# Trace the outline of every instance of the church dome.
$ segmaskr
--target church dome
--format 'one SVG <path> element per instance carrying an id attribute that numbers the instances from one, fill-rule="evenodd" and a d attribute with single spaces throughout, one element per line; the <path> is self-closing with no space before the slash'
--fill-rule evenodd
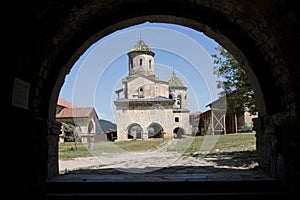
<path id="1" fill-rule="evenodd" d="M 140 52 L 152 55 L 153 57 L 155 53 L 151 50 L 151 49 L 144 41 L 140 39 L 129 52 L 129 53 L 136 52 Z"/>
<path id="2" fill-rule="evenodd" d="M 169 86 L 169 87 L 173 88 L 171 87 L 180 88 L 184 88 L 186 89 L 187 87 L 180 79 L 176 74 L 177 73 L 173 72 L 172 73 L 168 80 Z"/>

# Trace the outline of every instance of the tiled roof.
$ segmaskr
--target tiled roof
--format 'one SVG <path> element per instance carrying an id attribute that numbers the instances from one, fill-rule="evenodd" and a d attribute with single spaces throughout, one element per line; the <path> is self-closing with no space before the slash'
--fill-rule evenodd
<path id="1" fill-rule="evenodd" d="M 180 79 L 176 74 L 175 72 L 172 72 L 171 76 L 169 77 L 168 82 L 170 87 L 181 87 L 185 88 L 187 87 Z"/>
<path id="2" fill-rule="evenodd" d="M 71 103 L 61 97 L 58 97 L 57 105 L 62 106 L 60 107 L 71 108 L 77 107 L 75 106 Z"/>
<path id="3" fill-rule="evenodd" d="M 129 53 L 132 52 L 140 52 L 151 53 L 149 54 L 154 55 L 154 53 L 151 49 L 144 41 L 140 39 L 135 45 L 129 52 Z"/>
<path id="4" fill-rule="evenodd" d="M 63 118 L 80 117 L 89 117 L 93 111 L 95 109 L 92 107 L 77 107 L 79 108 L 75 107 L 77 108 L 65 108 L 61 110 L 62 111 L 58 113 L 56 117 L 57 118 Z"/>

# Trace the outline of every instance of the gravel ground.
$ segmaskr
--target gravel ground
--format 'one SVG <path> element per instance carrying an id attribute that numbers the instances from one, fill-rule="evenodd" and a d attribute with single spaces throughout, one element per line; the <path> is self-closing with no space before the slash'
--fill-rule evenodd
<path id="1" fill-rule="evenodd" d="M 256 160 L 256 154 L 252 147 L 241 149 L 226 149 L 225 152 L 219 152 L 203 154 L 204 153 L 195 153 L 188 155 L 179 152 L 171 148 L 177 146 L 172 144 L 162 150 L 157 151 L 133 153 L 124 151 L 116 153 L 104 153 L 91 157 L 79 158 L 75 158 L 71 160 L 60 160 L 59 163 L 60 176 L 55 178 L 54 181 L 58 180 L 61 181 L 70 180 L 85 181 L 89 180 L 98 181 L 137 181 L 146 179 L 155 181 L 176 180 L 184 181 L 193 180 L 239 180 L 243 179 L 245 180 L 270 179 L 267 175 L 261 171 Z"/>
<path id="2" fill-rule="evenodd" d="M 205 157 L 195 154 L 188 156 L 184 156 L 175 152 L 172 153 L 168 152 L 159 152 L 137 153 L 108 154 L 104 154 L 92 157 L 79 158 L 63 161 L 59 161 L 59 169 L 61 173 L 64 173 L 76 170 L 85 169 L 118 169 L 118 171 L 139 173 L 140 172 L 152 172 L 170 168 L 171 167 L 199 167 L 203 170 L 208 168 L 217 170 L 226 169 L 256 169 L 258 165 L 255 159 L 254 152 L 248 151 L 244 152 L 218 153 L 205 155 Z"/>

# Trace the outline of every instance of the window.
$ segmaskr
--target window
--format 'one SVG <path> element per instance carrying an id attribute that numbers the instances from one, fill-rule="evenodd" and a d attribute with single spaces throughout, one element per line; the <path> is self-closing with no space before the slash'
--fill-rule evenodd
<path id="1" fill-rule="evenodd" d="M 181 99 L 182 99 L 181 95 L 178 95 L 176 101 L 176 106 L 177 108 L 181 108 Z"/>
<path id="2" fill-rule="evenodd" d="M 179 122 L 179 117 L 175 117 L 175 122 Z"/>
<path id="3" fill-rule="evenodd" d="M 143 62 L 141 58 L 139 61 L 140 63 L 140 67 L 142 67 Z"/>
<path id="4" fill-rule="evenodd" d="M 149 60 L 149 69 L 151 69 L 151 60 Z"/>
<path id="5" fill-rule="evenodd" d="M 140 98 L 144 98 L 144 89 L 142 87 L 138 89 L 138 97 Z"/>

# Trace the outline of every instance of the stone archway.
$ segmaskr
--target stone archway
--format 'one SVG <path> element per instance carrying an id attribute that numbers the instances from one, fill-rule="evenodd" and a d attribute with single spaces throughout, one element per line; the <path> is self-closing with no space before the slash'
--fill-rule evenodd
<path id="1" fill-rule="evenodd" d="M 257 132 L 257 150 L 260 166 L 267 172 L 293 188 L 295 180 L 299 179 L 299 137 L 298 132 L 299 128 L 299 94 L 300 86 L 298 80 L 300 59 L 299 39 L 299 13 L 295 10 L 297 6 L 290 1 L 208 1 L 204 0 L 194 1 L 190 0 L 180 1 L 163 0 L 159 1 L 147 0 L 142 2 L 138 0 L 122 1 L 86 1 L 88 2 L 74 1 L 63 2 L 49 1 L 32 6 L 29 2 L 19 2 L 18 6 L 8 5 L 23 17 L 13 19 L 10 39 L 15 42 L 13 46 L 13 54 L 9 55 L 11 59 L 13 68 L 10 78 L 9 115 L 21 117 L 24 125 L 16 128 L 11 120 L 9 127 L 14 127 L 14 133 L 29 132 L 25 135 L 20 136 L 18 146 L 26 149 L 28 156 L 17 161 L 32 163 L 21 171 L 14 167 L 19 165 L 16 161 L 11 162 L 12 170 L 16 172 L 12 180 L 22 178 L 26 180 L 32 180 L 31 184 L 22 185 L 23 182 L 18 183 L 17 188 L 24 188 L 24 195 L 31 196 L 41 195 L 35 191 L 41 191 L 45 180 L 58 174 L 57 142 L 60 131 L 60 125 L 55 120 L 55 108 L 59 92 L 65 77 L 73 65 L 87 48 L 100 38 L 122 28 L 148 21 L 172 23 L 189 27 L 202 32 L 219 43 L 228 50 L 243 64 L 255 91 L 260 117 L 254 122 L 254 127 Z M 17 79 L 21 79 L 21 84 L 15 83 Z M 32 147 L 23 146 L 30 143 Z"/>
<path id="2" fill-rule="evenodd" d="M 74 53 L 68 61 L 66 68 L 67 72 L 82 53 L 97 40 L 115 30 L 148 21 L 151 22 L 160 22 L 173 23 L 189 27 L 202 32 L 208 36 L 214 39 L 232 53 L 243 66 L 255 91 L 258 111 L 260 115 L 258 120 L 256 120 L 257 144 L 257 151 L 262 153 L 258 157 L 262 166 L 269 168 L 270 165 L 277 164 L 267 159 L 274 150 L 270 145 L 266 151 L 266 146 L 261 144 L 267 141 L 272 141 L 275 133 L 265 136 L 263 129 L 258 124 L 263 123 L 280 110 L 283 105 L 280 101 L 281 97 L 290 96 L 289 101 L 292 101 L 292 94 L 286 88 L 288 84 L 288 75 L 287 66 L 282 57 L 282 51 L 278 48 L 275 37 L 264 23 L 262 14 L 256 12 L 252 5 L 239 2 L 232 3 L 226 2 L 211 3 L 209 6 L 202 2 L 195 7 L 188 3 L 179 2 L 173 5 L 169 4 L 159 3 L 162 10 L 161 14 L 154 12 L 150 15 L 145 15 L 144 5 L 150 10 L 154 4 L 145 0 L 145 5 L 137 4 L 137 9 L 131 10 L 112 10 L 112 15 L 118 12 L 119 20 L 111 21 L 107 27 L 103 28 L 96 24 L 91 28 L 92 24 L 85 28 L 91 32 L 89 37 L 82 35 L 81 39 L 86 38 L 85 43 L 76 43 L 79 41 L 74 41 L 78 48 L 74 49 Z M 74 21 L 73 28 L 69 27 L 71 30 L 85 23 L 85 20 L 105 20 L 100 17 L 92 14 L 81 19 L 80 15 L 76 17 L 76 21 L 68 19 Z M 184 12 L 180 15 L 170 12 L 170 7 L 178 11 L 185 7 L 190 11 L 188 13 Z M 66 31 L 64 35 L 60 35 L 61 39 L 70 38 L 72 41 L 73 33 Z M 93 3 L 85 5 L 87 10 L 96 8 Z M 240 7 L 241 10 L 234 15 L 236 7 Z M 292 110 L 285 110 L 286 115 L 289 116 Z M 66 43 L 58 38 L 58 43 Z M 222 6 L 230 8 L 223 11 Z M 95 27 L 99 27 L 100 31 L 95 31 Z M 271 170 L 274 177 L 277 172 Z M 60 88 L 62 83 L 58 83 L 57 88 Z M 253 24 L 253 20 L 248 20 L 253 18 L 257 21 Z M 63 49 L 69 46 L 62 46 Z M 278 168 L 274 166 L 270 169 Z M 209 20 L 203 20 L 202 17 Z M 205 12 L 197 12 L 200 10 Z M 130 16 L 127 15 L 130 11 Z M 260 47 L 263 43 L 263 48 Z M 96 11 L 101 12 L 101 10 Z M 60 75 L 65 76 L 65 74 Z"/>
<path id="3" fill-rule="evenodd" d="M 163 128 L 160 124 L 156 123 L 152 123 L 148 126 L 147 131 L 148 129 L 148 138 L 163 138 Z"/>
<path id="4" fill-rule="evenodd" d="M 185 133 L 184 129 L 180 127 L 176 127 L 173 131 L 174 138 L 176 139 L 180 139 L 184 136 L 182 135 L 185 135 Z"/>
<path id="5" fill-rule="evenodd" d="M 90 133 L 94 134 L 96 132 L 95 129 L 95 125 L 94 121 L 90 120 L 88 124 L 88 129 L 87 127 L 88 131 L 88 134 L 92 134 Z"/>
<path id="6" fill-rule="evenodd" d="M 138 124 L 136 123 L 132 123 L 134 124 L 129 125 L 127 129 L 128 131 L 128 139 L 141 139 L 142 137 L 143 131 L 142 127 Z"/>

